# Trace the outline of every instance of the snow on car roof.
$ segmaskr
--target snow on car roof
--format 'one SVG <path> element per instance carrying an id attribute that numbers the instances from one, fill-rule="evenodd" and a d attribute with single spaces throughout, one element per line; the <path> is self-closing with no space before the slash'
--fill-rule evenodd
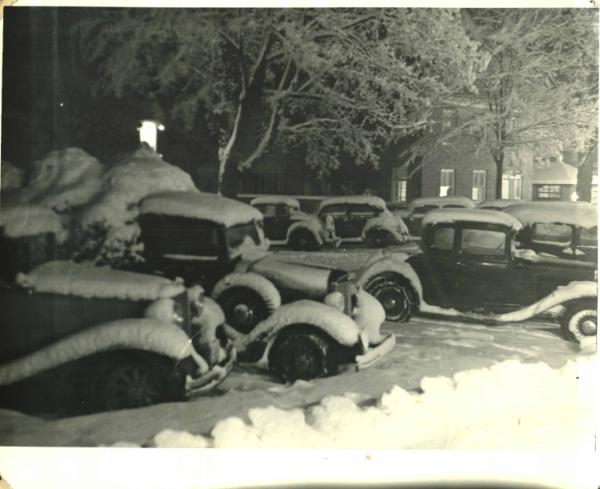
<path id="1" fill-rule="evenodd" d="M 441 223 L 451 223 L 459 221 L 475 222 L 497 224 L 509 227 L 515 230 L 519 230 L 523 227 L 521 222 L 513 216 L 500 212 L 492 210 L 473 209 L 463 208 L 444 208 L 432 210 L 424 216 L 422 224 L 423 226 Z"/>
<path id="2" fill-rule="evenodd" d="M 440 207 L 444 206 L 453 205 L 459 205 L 465 208 L 470 208 L 474 207 L 473 201 L 467 197 L 459 196 L 452 196 L 450 197 L 422 197 L 414 199 L 410 202 L 408 207 L 408 211 L 411 212 L 417 207 L 433 205 Z"/>
<path id="3" fill-rule="evenodd" d="M 262 220 L 262 213 L 250 205 L 211 193 L 198 192 L 172 191 L 155 194 L 144 199 L 141 205 L 141 214 L 153 213 L 158 214 L 187 217 L 211 221 L 228 227 L 249 222 L 253 220 Z"/>
<path id="4" fill-rule="evenodd" d="M 475 208 L 482 209 L 494 208 L 497 209 L 503 209 L 509 206 L 523 203 L 523 201 L 519 199 L 496 199 L 492 200 L 488 200 L 480 203 Z"/>
<path id="5" fill-rule="evenodd" d="M 586 202 L 531 202 L 507 207 L 502 211 L 513 216 L 518 219 L 525 225 L 536 223 L 561 223 L 581 226 L 586 228 L 590 228 L 598 225 L 598 221 L 597 210 L 595 206 Z"/>
<path id="6" fill-rule="evenodd" d="M 56 234 L 59 242 L 65 233 L 60 217 L 50 209 L 41 206 L 19 205 L 12 207 L 3 207 L 0 212 L 0 227 L 2 227 L 5 235 L 14 238 L 39 234 L 48 233 Z"/>
<path id="7" fill-rule="evenodd" d="M 291 197 L 274 195 L 270 196 L 264 196 L 256 197 L 251 201 L 250 205 L 278 204 L 285 204 L 291 207 L 298 208 L 300 207 L 299 201 L 296 199 Z"/>
<path id="8" fill-rule="evenodd" d="M 52 261 L 44 264 L 26 274 L 19 273 L 16 280 L 19 285 L 40 292 L 51 293 L 89 298 L 116 298 L 132 300 L 155 300 L 161 298 L 170 298 L 184 291 L 185 287 L 180 283 L 161 277 L 111 269 L 107 267 L 98 267 L 88 264 L 83 264 L 65 261 Z"/>
<path id="9" fill-rule="evenodd" d="M 349 195 L 345 196 L 339 196 L 329 197 L 322 200 L 319 206 L 320 211 L 324 206 L 328 205 L 337 204 L 366 204 L 383 209 L 387 209 L 386 205 L 384 200 L 379 197 L 371 195 Z"/>

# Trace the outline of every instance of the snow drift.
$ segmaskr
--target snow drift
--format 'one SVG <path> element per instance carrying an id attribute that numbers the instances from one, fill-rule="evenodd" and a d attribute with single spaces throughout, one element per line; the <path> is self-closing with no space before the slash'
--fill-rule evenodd
<path id="1" fill-rule="evenodd" d="M 273 407 L 250 409 L 248 415 L 249 422 L 233 417 L 222 420 L 214 426 L 210 437 L 168 430 L 154 437 L 154 444 L 161 447 L 204 446 L 235 448 L 373 448 L 486 450 L 491 449 L 539 449 L 544 450 L 567 449 L 588 449 L 594 447 L 595 397 L 589 394 L 597 391 L 596 361 L 591 357 L 583 356 L 556 370 L 543 363 L 524 364 L 514 360 L 505 361 L 488 368 L 463 371 L 451 377 L 424 377 L 421 382 L 422 393 L 414 394 L 396 386 L 371 407 L 361 406 L 356 395 L 326 397 L 317 405 L 304 410 L 296 409 L 287 410 Z"/>

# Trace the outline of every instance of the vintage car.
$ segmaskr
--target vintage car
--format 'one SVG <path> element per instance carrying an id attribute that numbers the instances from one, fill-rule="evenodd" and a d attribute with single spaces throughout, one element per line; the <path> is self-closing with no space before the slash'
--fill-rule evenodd
<path id="1" fill-rule="evenodd" d="M 420 253 L 411 256 L 397 252 L 381 252 L 373 256 L 363 269 L 358 272 L 358 282 L 383 304 L 388 319 L 406 321 L 416 312 L 458 316 L 494 323 L 501 323 L 521 321 L 544 313 L 557 306 L 563 306 L 562 325 L 565 336 L 579 338 L 596 334 L 597 283 L 594 264 L 543 256 L 530 249 L 517 248 L 516 234 L 523 229 L 523 223 L 511 215 L 496 211 L 469 209 L 441 209 L 429 212 L 424 218 Z"/>
<path id="2" fill-rule="evenodd" d="M 265 349 L 270 339 L 281 338 L 290 332 L 307 337 L 306 342 L 327 342 L 345 350 L 368 349 L 371 358 L 393 343 L 393 337 L 383 338 L 378 332 L 384 316 L 376 313 L 379 303 L 355 285 L 352 276 L 343 271 L 301 261 L 290 260 L 267 252 L 268 246 L 262 230 L 262 214 L 256 209 L 243 203 L 213 194 L 198 192 L 166 192 L 150 196 L 142 201 L 138 221 L 141 229 L 140 238 L 144 248 L 144 262 L 139 265 L 140 270 L 173 278 L 182 277 L 188 285 L 200 284 L 223 308 L 231 336 L 239 340 L 240 335 L 259 336 L 254 340 L 240 343 L 239 357 L 247 361 Z M 286 354 L 292 365 L 309 354 L 295 350 Z M 361 312 L 366 307 L 376 312 L 365 317 Z M 327 311 L 327 315 L 311 313 L 311 307 L 316 311 Z M 272 352 L 284 347 L 277 343 Z M 312 374 L 298 373 L 303 378 Z M 332 373 L 330 368 L 322 373 Z M 339 333 L 340 326 L 345 333 Z"/>
<path id="3" fill-rule="evenodd" d="M 596 206 L 583 202 L 531 202 L 507 207 L 503 211 L 522 221 L 523 229 L 516 235 L 521 247 L 534 250 L 539 254 L 547 254 L 562 258 L 597 263 L 598 216 Z"/>
<path id="4" fill-rule="evenodd" d="M 492 200 L 487 200 L 479 203 L 476 206 L 477 209 L 491 210 L 497 210 L 499 211 L 504 209 L 509 206 L 525 203 L 521 200 L 517 199 L 494 199 Z"/>
<path id="5" fill-rule="evenodd" d="M 357 195 L 353 196 L 342 196 L 325 198 L 320 204 L 316 214 L 311 220 L 295 223 L 289 230 L 289 237 L 288 241 L 293 248 L 298 249 L 314 250 L 320 248 L 323 241 L 322 236 L 326 236 L 330 240 L 337 240 L 338 244 L 346 242 L 366 242 L 372 246 L 403 243 L 408 240 L 408 231 L 401 218 L 395 216 L 388 210 L 384 201 L 379 197 L 368 195 Z"/>
<path id="6" fill-rule="evenodd" d="M 253 199 L 250 203 L 251 206 L 259 210 L 263 216 L 263 228 L 265 236 L 270 240 L 272 244 L 287 243 L 288 230 L 291 225 L 299 221 L 305 221 L 311 217 L 300 210 L 300 204 L 298 200 L 294 198 L 283 196 L 261 196 Z"/>
<path id="7" fill-rule="evenodd" d="M 222 382 L 231 370 L 236 353 L 225 344 L 226 338 L 223 329 L 224 316 L 219 306 L 210 298 L 204 298 L 201 287 L 186 288 L 179 282 L 157 277 L 62 261 L 50 261 L 25 274 L 20 273 L 14 282 L 0 281 L 0 347 L 2 362 L 0 366 L 0 397 L 9 404 L 29 410 L 59 409 L 67 413 L 74 413 L 131 408 L 162 402 L 183 400 L 210 390 Z"/>
<path id="8" fill-rule="evenodd" d="M 422 220 L 426 213 L 434 209 L 447 208 L 473 208 L 474 204 L 472 200 L 466 197 L 456 196 L 450 197 L 423 197 L 412 200 L 409 204 L 407 211 L 407 215 L 404 219 L 409 231 L 411 235 L 417 237 L 421 235 Z"/>

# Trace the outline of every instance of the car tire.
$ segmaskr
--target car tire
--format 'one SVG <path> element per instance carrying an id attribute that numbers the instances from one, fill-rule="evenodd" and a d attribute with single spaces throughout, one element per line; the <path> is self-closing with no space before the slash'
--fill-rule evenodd
<path id="1" fill-rule="evenodd" d="M 388 272 L 384 272 L 376 275 L 367 281 L 364 287 L 364 290 L 374 296 L 383 306 L 388 321 L 407 322 L 416 310 L 417 306 L 417 297 L 413 288 L 405 278 L 397 274 Z"/>
<path id="2" fill-rule="evenodd" d="M 174 360 L 155 353 L 133 351 L 131 352 L 114 352 L 102 355 L 94 362 L 97 367 L 102 364 L 97 370 L 90 385 L 91 396 L 91 406 L 94 411 L 106 411 L 137 408 L 165 402 L 185 401 L 185 373 L 178 368 Z"/>
<path id="3" fill-rule="evenodd" d="M 581 343 L 584 338 L 597 335 L 597 304 L 595 300 L 586 300 L 584 301 L 579 301 L 572 305 L 567 307 L 565 313 L 561 319 L 561 329 L 564 337 L 568 340 Z"/>
<path id="4" fill-rule="evenodd" d="M 226 322 L 237 331 L 244 334 L 248 334 L 261 321 L 267 318 L 269 314 L 269 309 L 264 299 L 255 291 L 246 287 L 233 287 L 226 290 L 219 296 L 217 301 L 223 310 L 226 318 Z"/>
<path id="5" fill-rule="evenodd" d="M 300 379 L 307 380 L 337 374 L 338 362 L 335 356 L 335 347 L 332 340 L 315 328 L 299 325 L 293 325 L 281 331 L 273 343 L 269 351 L 269 369 L 274 375 L 287 382 L 293 382 Z"/>
<path id="6" fill-rule="evenodd" d="M 305 229 L 299 229 L 292 232 L 290 235 L 288 242 L 289 245 L 292 249 L 300 251 L 315 251 L 319 249 L 319 244 L 312 233 Z"/>

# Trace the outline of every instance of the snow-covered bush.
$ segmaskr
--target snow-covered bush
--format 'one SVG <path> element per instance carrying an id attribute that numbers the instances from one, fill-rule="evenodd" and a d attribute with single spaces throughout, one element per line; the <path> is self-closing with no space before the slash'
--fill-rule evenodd
<path id="1" fill-rule="evenodd" d="M 182 170 L 162 160 L 161 156 L 149 149 L 142 148 L 115 165 L 104 174 L 101 191 L 96 199 L 81 212 L 77 241 L 72 248 L 79 251 L 80 258 L 93 259 L 98 263 L 116 265 L 141 259 L 140 254 L 141 249 L 137 241 L 139 234 L 139 228 L 135 221 L 139 211 L 138 204 L 145 197 L 151 194 L 170 190 L 197 191 L 190 176 Z"/>

